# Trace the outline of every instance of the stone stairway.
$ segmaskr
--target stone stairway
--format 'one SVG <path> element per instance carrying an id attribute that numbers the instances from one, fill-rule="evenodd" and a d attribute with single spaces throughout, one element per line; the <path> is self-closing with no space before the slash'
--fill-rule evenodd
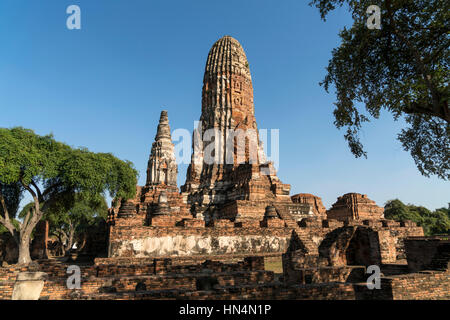
<path id="1" fill-rule="evenodd" d="M 282 220 L 284 220 L 285 223 L 288 228 L 294 228 L 298 227 L 298 223 L 297 222 L 292 216 L 289 212 L 287 206 L 278 204 L 274 204 L 275 209 L 276 207 L 277 212 Z"/>
<path id="2" fill-rule="evenodd" d="M 49 263 L 45 262 L 40 266 L 49 276 L 50 280 L 46 282 L 40 298 L 45 299 L 126 299 L 131 296 L 135 296 L 145 292 L 143 298 L 162 298 L 170 292 L 169 296 L 182 296 L 186 294 L 195 295 L 195 292 L 214 290 L 227 287 L 231 288 L 243 285 L 260 285 L 274 282 L 274 272 L 264 270 L 264 257 L 246 258 L 238 263 L 225 263 L 207 260 L 203 263 L 194 265 L 172 265 L 166 260 L 155 259 L 153 263 L 147 263 L 131 265 L 127 264 L 114 264 L 112 260 L 110 264 L 92 265 L 80 265 L 81 277 L 81 289 L 68 289 L 66 281 L 69 275 L 65 272 L 70 264 L 64 263 Z"/>
<path id="3" fill-rule="evenodd" d="M 151 290 L 145 291 L 130 291 L 84 295 L 79 296 L 78 299 L 85 300 L 162 300 L 180 299 L 187 300 L 229 300 L 236 299 L 241 300 L 246 299 L 255 300 L 260 299 L 264 300 L 303 299 L 317 299 L 317 297 L 324 299 L 339 299 L 346 300 L 355 298 L 353 288 L 353 284 L 347 283 L 332 283 L 288 286 L 275 280 L 274 282 L 241 284 L 232 286 L 228 285 L 224 286 L 217 285 L 213 288 L 206 290 L 174 289 Z"/>
<path id="4" fill-rule="evenodd" d="M 233 288 L 244 286 L 252 286 L 257 287 L 274 283 L 274 276 L 272 272 L 264 271 L 238 271 L 234 272 L 219 273 L 206 272 L 191 274 L 144 275 L 131 277 L 117 277 L 101 278 L 85 283 L 80 291 L 69 293 L 72 299 L 95 300 L 146 299 L 159 299 L 197 297 L 205 291 L 207 292 L 211 291 L 217 294 L 226 291 L 233 291 Z M 83 290 L 87 286 L 90 290 Z M 95 291 L 91 288 L 96 285 Z"/>

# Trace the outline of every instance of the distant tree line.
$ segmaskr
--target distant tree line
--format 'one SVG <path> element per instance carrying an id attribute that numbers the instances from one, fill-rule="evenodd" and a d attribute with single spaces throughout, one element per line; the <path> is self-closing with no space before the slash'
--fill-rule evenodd
<path id="1" fill-rule="evenodd" d="M 397 199 L 388 201 L 385 205 L 385 209 L 384 214 L 386 219 L 391 219 L 397 221 L 401 221 L 410 220 L 416 222 L 419 226 L 423 227 L 425 235 L 429 236 L 431 235 L 446 234 L 450 234 L 450 203 L 448 208 L 440 208 L 432 211 L 422 206 L 418 206 L 411 204 L 405 204 L 401 201 Z"/>

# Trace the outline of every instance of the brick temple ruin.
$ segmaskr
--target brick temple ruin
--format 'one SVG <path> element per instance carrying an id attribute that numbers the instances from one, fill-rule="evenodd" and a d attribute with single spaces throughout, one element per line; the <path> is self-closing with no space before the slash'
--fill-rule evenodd
<path id="1" fill-rule="evenodd" d="M 248 62 L 242 46 L 233 37 L 225 36 L 215 43 L 208 54 L 203 83 L 201 125 L 193 134 L 201 136 L 209 129 L 217 129 L 225 140 L 229 129 L 256 132 L 246 140 L 244 148 L 233 148 L 234 154 L 221 145 L 216 157 L 232 157 L 232 162 L 220 161 L 211 164 L 204 161 L 205 147 L 200 139 L 194 139 L 191 160 L 184 185 L 179 190 L 177 186 L 177 167 L 167 111 L 162 111 L 149 159 L 145 186 L 138 186 L 135 199 L 124 200 L 110 210 L 104 234 L 93 237 L 98 241 L 104 240 L 104 245 L 90 245 L 93 262 L 62 262 L 41 258 L 35 268 L 49 274 L 41 295 L 42 299 L 331 299 L 450 299 L 450 240 L 445 237 L 424 237 L 423 229 L 411 221 L 399 222 L 385 219 L 382 208 L 364 194 L 348 193 L 338 198 L 329 210 L 325 208 L 320 197 L 305 193 L 290 196 L 290 185 L 280 181 L 272 163 L 265 159 L 262 145 L 259 140 L 254 109 L 252 81 Z M 16 275 L 27 267 L 0 268 L 0 299 L 10 299 Z M 66 287 L 67 266 L 74 263 L 80 266 L 82 273 L 82 289 L 71 290 Z M 378 265 L 382 272 L 381 289 L 370 290 L 367 286 L 367 266 Z M 277 274 L 266 269 L 266 263 L 282 262 L 283 274 Z M 252 142 L 256 152 L 250 162 Z M 236 161 L 240 155 L 244 162 Z"/>

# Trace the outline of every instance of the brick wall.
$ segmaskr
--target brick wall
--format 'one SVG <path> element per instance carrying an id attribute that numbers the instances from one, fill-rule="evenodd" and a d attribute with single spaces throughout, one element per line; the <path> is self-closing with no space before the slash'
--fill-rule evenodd
<path id="1" fill-rule="evenodd" d="M 360 299 L 403 300 L 435 300 L 439 299 L 450 300 L 450 273 L 447 271 L 420 271 L 422 272 L 390 276 L 381 278 L 381 289 L 370 290 L 364 285 L 355 288 L 357 298 Z"/>
<path id="2" fill-rule="evenodd" d="M 404 240 L 408 264 L 410 271 L 414 272 L 426 269 L 437 269 L 448 270 L 450 261 L 450 236 L 442 236 L 440 237 L 412 237 Z"/>
<path id="3" fill-rule="evenodd" d="M 215 221 L 213 227 L 199 228 L 171 227 L 161 227 L 141 226 L 114 228 L 111 233 L 108 257 L 141 257 L 174 256 L 203 255 L 244 254 L 250 255 L 259 253 L 278 252 L 286 251 L 291 234 L 291 228 L 261 228 L 258 220 L 256 226 L 250 227 L 243 222 L 241 227 L 237 227 L 230 222 L 220 221 Z"/>

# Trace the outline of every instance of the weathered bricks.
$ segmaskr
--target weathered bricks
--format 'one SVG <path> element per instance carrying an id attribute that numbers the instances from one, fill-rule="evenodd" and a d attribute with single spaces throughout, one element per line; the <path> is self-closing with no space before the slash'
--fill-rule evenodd
<path id="1" fill-rule="evenodd" d="M 408 266 L 411 272 L 415 272 L 426 269 L 448 270 L 450 261 L 450 236 L 437 236 L 433 237 L 410 237 L 405 239 L 404 241 L 407 258 Z"/>

